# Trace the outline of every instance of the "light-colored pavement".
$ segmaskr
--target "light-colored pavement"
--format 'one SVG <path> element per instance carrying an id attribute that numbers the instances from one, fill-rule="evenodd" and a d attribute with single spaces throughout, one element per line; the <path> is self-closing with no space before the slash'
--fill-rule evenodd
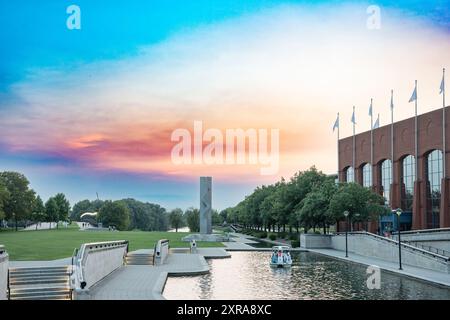
<path id="1" fill-rule="evenodd" d="M 403 270 L 399 270 L 399 264 L 375 258 L 362 256 L 350 253 L 348 258 L 344 257 L 346 252 L 332 249 L 308 249 L 308 251 L 317 253 L 347 261 L 367 265 L 374 265 L 384 270 L 405 276 L 426 281 L 432 282 L 439 285 L 450 287 L 450 274 L 411 266 L 403 264 L 402 267 Z"/>
<path id="2" fill-rule="evenodd" d="M 204 257 L 200 254 L 192 254 L 174 253 L 168 256 L 165 264 L 156 266 L 134 266 L 136 265 L 125 266 L 114 272 L 90 289 L 90 299 L 97 300 L 158 300 L 163 299 L 162 292 L 168 276 L 171 275 L 177 276 L 203 274 L 209 272 L 209 266 Z"/>
<path id="3" fill-rule="evenodd" d="M 219 248 L 214 247 L 210 248 L 197 248 L 197 253 L 201 255 L 206 259 L 214 259 L 227 258 L 232 257 L 230 256 L 232 255 L 223 248 Z"/>

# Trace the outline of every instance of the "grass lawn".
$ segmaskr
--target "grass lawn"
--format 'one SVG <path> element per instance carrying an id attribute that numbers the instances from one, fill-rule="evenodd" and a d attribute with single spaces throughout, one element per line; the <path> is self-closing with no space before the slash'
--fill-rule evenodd
<path id="1" fill-rule="evenodd" d="M 170 247 L 188 247 L 190 243 L 181 241 L 181 238 L 190 233 L 128 231 L 118 231 L 114 232 L 106 231 L 80 231 L 76 228 L 67 228 L 67 229 L 31 231 L 0 231 L 0 244 L 4 245 L 7 251 L 10 256 L 10 260 L 50 260 L 69 257 L 72 255 L 74 248 L 79 248 L 82 243 L 115 240 L 128 240 L 130 245 L 130 251 L 138 249 L 149 248 L 153 248 L 157 240 L 162 239 L 170 239 Z M 198 242 L 199 247 L 222 247 L 223 243 L 211 242 Z"/>

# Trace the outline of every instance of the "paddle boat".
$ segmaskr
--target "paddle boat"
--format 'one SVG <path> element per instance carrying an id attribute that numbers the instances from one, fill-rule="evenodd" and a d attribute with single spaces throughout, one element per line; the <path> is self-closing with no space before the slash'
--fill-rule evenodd
<path id="1" fill-rule="evenodd" d="M 286 267 L 290 267 L 292 264 L 292 260 L 289 250 L 290 252 L 290 247 L 286 246 L 273 246 L 272 249 L 272 254 L 270 262 L 270 266 L 273 267 L 281 268 Z"/>

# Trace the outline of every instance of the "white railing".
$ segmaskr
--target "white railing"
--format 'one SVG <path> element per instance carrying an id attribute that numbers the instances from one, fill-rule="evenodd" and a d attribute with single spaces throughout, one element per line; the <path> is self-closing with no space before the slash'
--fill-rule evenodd
<path id="1" fill-rule="evenodd" d="M 169 252 L 169 240 L 167 239 L 161 239 L 160 241 L 159 239 L 155 246 L 154 257 L 154 264 L 156 265 L 160 265 L 164 263 L 168 256 Z"/>
<path id="2" fill-rule="evenodd" d="M 9 256 L 4 246 L 0 244 L 0 300 L 4 300 L 8 299 L 9 293 L 9 283 L 8 274 L 9 260 Z"/>
<path id="3" fill-rule="evenodd" d="M 81 290 L 89 288 L 113 271 L 122 265 L 128 249 L 128 241 L 122 240 L 114 241 L 90 243 L 82 244 L 73 262 L 72 283 L 72 288 L 75 290 Z M 120 250 L 113 259 L 107 260 L 107 255 L 105 253 L 112 250 Z M 98 261 L 94 261 L 89 265 L 89 258 L 97 255 L 99 255 Z M 109 256 L 113 256 L 110 253 Z"/>

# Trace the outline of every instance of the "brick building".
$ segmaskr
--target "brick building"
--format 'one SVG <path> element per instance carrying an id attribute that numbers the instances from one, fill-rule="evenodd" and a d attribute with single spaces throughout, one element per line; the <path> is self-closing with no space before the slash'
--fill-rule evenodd
<path id="1" fill-rule="evenodd" d="M 339 181 L 353 181 L 368 187 L 381 194 L 386 198 L 386 204 L 392 209 L 401 208 L 405 214 L 403 218 L 410 216 L 410 221 L 401 222 L 401 229 L 424 229 L 450 227 L 450 129 L 450 107 L 446 107 L 446 156 L 443 155 L 443 136 L 442 132 L 443 112 L 442 108 L 418 116 L 418 156 L 417 169 L 418 173 L 416 176 L 415 141 L 415 117 L 394 123 L 393 128 L 393 160 L 391 154 L 391 124 L 373 130 L 373 161 L 371 161 L 371 131 L 363 132 L 355 136 L 355 164 L 353 169 L 353 136 L 339 140 Z M 372 223 L 369 227 L 371 232 L 382 231 L 379 223 Z M 446 173 L 443 172 L 443 162 L 444 158 Z"/>

